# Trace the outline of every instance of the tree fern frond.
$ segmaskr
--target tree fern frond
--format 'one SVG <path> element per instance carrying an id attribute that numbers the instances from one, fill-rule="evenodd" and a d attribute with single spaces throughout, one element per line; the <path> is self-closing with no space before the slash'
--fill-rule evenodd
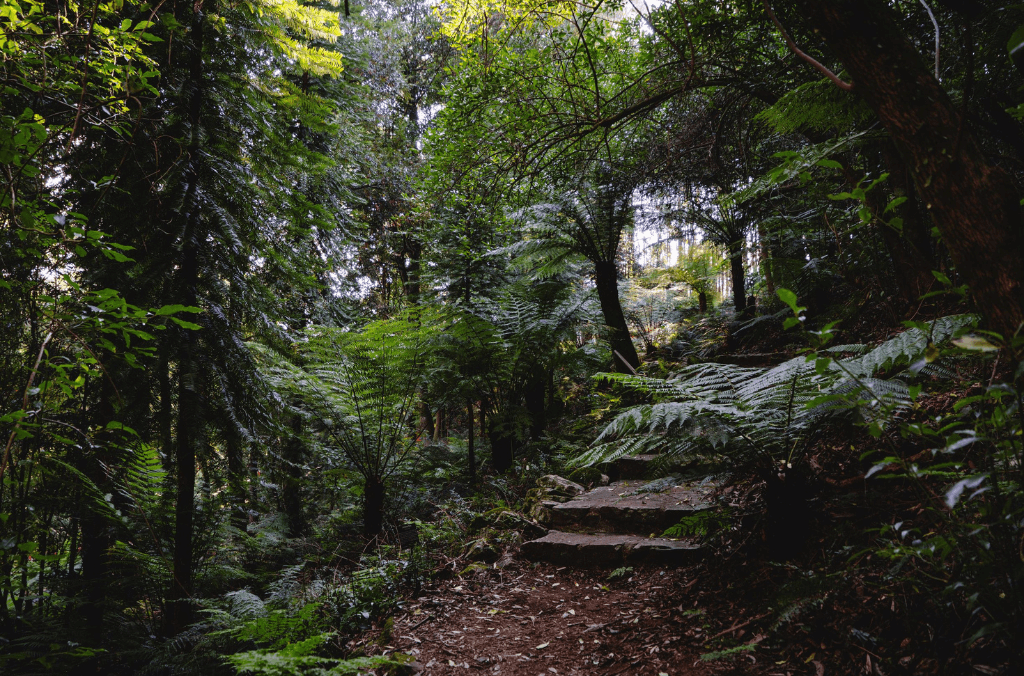
<path id="1" fill-rule="evenodd" d="M 936 319 L 926 330 L 911 328 L 872 349 L 859 345 L 842 345 L 831 348 L 831 353 L 857 355 L 828 363 L 828 368 L 819 372 L 817 360 L 802 355 L 770 368 L 746 368 L 728 364 L 710 363 L 688 366 L 666 379 L 620 374 L 600 374 L 596 376 L 656 398 L 655 403 L 633 406 L 617 415 L 601 432 L 590 449 L 575 459 L 576 464 L 591 464 L 635 452 L 727 454 L 735 458 L 762 453 L 791 455 L 795 444 L 809 437 L 825 417 L 856 408 L 865 421 L 882 424 L 911 404 L 909 388 L 903 380 L 876 378 L 878 372 L 907 364 L 921 356 L 930 343 L 943 343 L 977 322 L 974 316 L 960 315 Z"/>
<path id="2" fill-rule="evenodd" d="M 977 315 L 962 314 L 939 318 L 929 324 L 929 330 L 925 331 L 919 328 L 911 328 L 886 341 L 862 356 L 841 361 L 841 368 L 838 364 L 834 368 L 849 372 L 854 376 L 872 376 L 880 372 L 911 364 L 922 356 L 930 343 L 938 345 L 947 341 L 961 331 L 973 326 L 977 323 Z"/>

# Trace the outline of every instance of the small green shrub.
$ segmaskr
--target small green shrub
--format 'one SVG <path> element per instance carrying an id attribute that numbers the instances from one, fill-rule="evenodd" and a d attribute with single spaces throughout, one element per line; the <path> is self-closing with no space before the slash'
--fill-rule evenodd
<path id="1" fill-rule="evenodd" d="M 681 518 L 679 522 L 664 531 L 663 537 L 674 538 L 694 537 L 703 539 L 720 531 L 728 525 L 728 511 L 704 510 Z"/>
<path id="2" fill-rule="evenodd" d="M 610 572 L 607 577 L 609 581 L 623 578 L 629 576 L 634 571 L 634 567 L 620 567 Z"/>
<path id="3" fill-rule="evenodd" d="M 351 575 L 347 583 L 334 588 L 329 594 L 330 603 L 334 610 L 334 619 L 338 630 L 348 634 L 369 628 L 375 621 L 381 620 L 393 614 L 399 607 L 401 597 L 399 587 L 407 563 L 398 559 L 386 559 L 378 555 L 364 558 L 362 568 Z"/>
<path id="4" fill-rule="evenodd" d="M 744 653 L 751 652 L 756 649 L 757 644 L 745 644 L 726 649 L 705 653 L 700 656 L 701 661 L 712 661 L 725 659 L 732 660 L 739 655 Z"/>

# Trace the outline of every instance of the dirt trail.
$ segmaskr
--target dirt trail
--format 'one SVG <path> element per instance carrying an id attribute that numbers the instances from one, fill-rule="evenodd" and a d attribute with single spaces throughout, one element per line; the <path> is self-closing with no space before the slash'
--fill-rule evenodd
<path id="1" fill-rule="evenodd" d="M 685 569 L 640 569 L 617 580 L 607 581 L 608 570 L 580 570 L 543 563 L 536 566 L 518 561 L 508 567 L 476 572 L 473 577 L 455 578 L 428 589 L 396 618 L 389 648 L 414 654 L 428 676 L 475 673 L 542 676 L 577 674 L 612 676 L 651 675 L 683 676 L 721 673 L 700 659 L 706 619 L 694 606 L 693 585 Z"/>

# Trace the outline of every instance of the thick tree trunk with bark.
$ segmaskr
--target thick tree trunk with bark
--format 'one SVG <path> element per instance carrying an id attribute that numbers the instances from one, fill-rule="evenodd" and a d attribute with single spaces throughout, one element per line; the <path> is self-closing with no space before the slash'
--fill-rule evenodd
<path id="1" fill-rule="evenodd" d="M 1024 238 L 1019 198 L 1007 173 L 988 163 L 971 131 L 921 57 L 901 31 L 891 10 L 879 0 L 797 0 L 797 4 L 853 78 L 854 89 L 875 111 L 905 161 L 922 198 L 989 327 L 1006 335 L 1013 334 L 1024 321 Z"/>
<path id="2" fill-rule="evenodd" d="M 624 359 L 633 370 L 639 367 L 639 358 L 631 339 L 619 297 L 617 268 L 614 262 L 603 261 L 595 263 L 595 281 L 604 319 L 609 329 L 609 342 L 613 351 L 614 371 L 630 372 L 630 368 L 623 364 Z"/>

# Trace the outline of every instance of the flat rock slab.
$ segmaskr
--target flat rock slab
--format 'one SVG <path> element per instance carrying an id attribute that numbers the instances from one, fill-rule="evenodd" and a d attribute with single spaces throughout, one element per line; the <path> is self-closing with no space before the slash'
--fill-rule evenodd
<path id="1" fill-rule="evenodd" d="M 633 535 L 585 534 L 551 531 L 546 537 L 524 543 L 521 548 L 521 554 L 527 559 L 533 561 L 545 561 L 582 567 L 594 566 L 605 567 L 644 563 L 667 565 L 680 565 L 693 563 L 701 557 L 702 551 L 699 546 L 691 542 L 661 538 L 646 538 Z"/>
<path id="2" fill-rule="evenodd" d="M 635 493 L 646 483 L 642 481 L 619 481 L 606 486 L 598 487 L 579 495 L 567 502 L 550 507 L 550 526 L 559 530 L 595 533 L 615 533 L 624 534 L 659 535 L 666 529 L 679 522 L 681 518 L 714 507 L 707 500 L 715 485 L 696 482 L 682 482 L 676 485 L 671 485 L 661 492 Z"/>

